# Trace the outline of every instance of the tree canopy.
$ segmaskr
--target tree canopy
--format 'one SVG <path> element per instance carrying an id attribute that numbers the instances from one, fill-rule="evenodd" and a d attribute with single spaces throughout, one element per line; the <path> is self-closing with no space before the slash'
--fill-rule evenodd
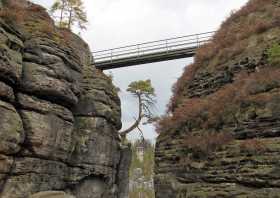
<path id="1" fill-rule="evenodd" d="M 155 96 L 154 89 L 151 84 L 151 80 L 147 79 L 149 80 L 142 81 L 144 80 L 137 81 L 133 81 L 135 82 L 130 83 L 127 89 L 127 91 L 133 94 L 138 95 L 138 94 L 141 95 L 146 95 Z"/>
<path id="2" fill-rule="evenodd" d="M 50 12 L 56 21 L 58 26 L 62 28 L 66 28 L 71 29 L 73 25 L 77 25 L 80 29 L 86 29 L 86 23 L 88 22 L 86 13 L 84 9 L 83 2 L 80 0 L 56 0 L 52 6 L 50 10 Z"/>

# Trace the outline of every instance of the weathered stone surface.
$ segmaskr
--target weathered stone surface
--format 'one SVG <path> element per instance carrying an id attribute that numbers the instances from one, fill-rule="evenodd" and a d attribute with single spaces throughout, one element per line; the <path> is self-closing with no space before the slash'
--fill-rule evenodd
<path id="1" fill-rule="evenodd" d="M 0 155 L 0 173 L 2 174 L 6 174 L 10 173 L 14 160 L 11 157 L 3 155 Z"/>
<path id="2" fill-rule="evenodd" d="M 111 82 L 108 77 L 92 67 L 86 66 L 83 72 L 83 82 L 81 86 L 84 90 L 80 98 L 80 100 L 73 112 L 75 116 L 75 128 L 74 132 L 75 136 L 74 143 L 74 149 L 70 161 L 74 165 L 87 168 L 91 171 L 92 175 L 84 178 L 82 183 L 75 185 L 74 194 L 78 197 L 91 197 L 98 198 L 104 197 L 112 198 L 119 197 L 118 194 L 122 189 L 119 185 L 120 183 L 117 177 L 120 167 L 121 151 L 117 129 L 121 126 L 120 117 L 120 112 L 119 101 L 115 89 L 111 86 Z M 107 89 L 99 89 L 94 85 L 103 84 Z M 93 175 L 99 175 L 98 179 L 92 176 Z M 127 171 L 128 169 L 122 171 Z"/>
<path id="3" fill-rule="evenodd" d="M 122 198 L 125 182 L 120 182 L 120 172 L 126 182 L 128 167 L 122 164 L 125 157 L 121 147 L 118 131 L 121 127 L 120 114 L 121 116 L 120 103 L 116 90 L 108 77 L 91 65 L 91 53 L 86 43 L 77 36 L 67 30 L 59 29 L 55 27 L 53 22 L 44 9 L 24 0 L 14 0 L 24 14 L 24 22 L 6 23 L 0 18 L 0 44 L 4 53 L 0 53 L 0 197 L 7 198 L 82 198 L 86 197 L 97 198 Z"/>
<path id="4" fill-rule="evenodd" d="M 10 175 L 5 182 L 5 185 L 1 195 L 1 197 L 9 197 L 14 198 L 23 197 L 27 197 L 34 193 L 42 191 L 61 189 L 65 187 L 64 179 L 66 175 L 68 168 L 64 163 L 53 161 L 46 160 L 35 158 L 30 158 L 24 157 L 26 158 L 15 158 L 14 166 L 10 173 Z"/>
<path id="5" fill-rule="evenodd" d="M 170 129 L 162 132 L 157 139 L 155 154 L 155 189 L 157 198 L 179 198 L 183 197 L 196 198 L 273 198 L 280 198 L 280 176 L 279 172 L 280 136 L 279 116 L 280 110 L 279 85 L 277 76 L 273 77 L 265 72 L 272 73 L 280 70 L 278 64 L 269 63 L 267 49 L 274 43 L 279 43 L 280 30 L 278 25 L 259 33 L 255 32 L 245 38 L 236 41 L 233 46 L 221 47 L 218 54 L 214 54 L 211 59 L 195 62 L 196 69 L 188 80 L 185 74 L 181 80 L 177 95 L 170 114 L 181 113 L 186 120 L 181 122 Z M 243 23 L 261 15 L 268 16 L 274 11 L 279 12 L 279 7 L 275 6 L 275 1 L 264 1 L 263 4 L 266 9 L 258 10 L 258 13 L 243 13 L 241 18 L 234 14 L 222 27 L 221 32 L 228 32 Z M 206 108 L 202 110 L 206 118 L 194 127 L 190 126 L 194 121 L 203 118 L 198 116 L 191 121 L 183 115 L 195 112 L 201 107 L 200 102 L 195 104 L 195 100 L 201 100 L 216 107 L 216 111 L 210 112 L 211 116 L 207 115 L 210 111 Z M 221 102 L 217 96 L 224 97 L 216 93 L 223 93 L 228 96 L 232 92 L 228 91 L 235 86 L 234 93 L 240 101 L 236 102 L 230 97 Z M 231 135 L 231 140 L 219 139 L 212 138 L 211 133 Z M 194 101 L 193 105 L 189 109 L 182 108 L 184 101 Z M 212 118 L 221 121 L 216 127 L 207 125 Z M 229 106 L 239 104 L 223 114 L 219 109 L 225 109 Z M 231 54 L 227 52 L 236 50 L 238 45 L 240 52 Z M 203 137 L 207 140 L 199 142 L 195 137 Z M 215 149 L 211 148 L 211 142 L 218 145 Z M 252 7 L 258 1 L 250 1 Z M 219 45 L 219 39 L 213 43 Z M 244 88 L 246 83 L 251 84 Z M 226 59 L 221 54 L 227 55 Z M 204 137 L 203 134 L 211 134 Z M 206 150 L 202 151 L 205 145 Z"/>
<path id="6" fill-rule="evenodd" d="M 27 111 L 23 110 L 21 114 L 22 114 L 23 124 L 24 122 L 26 133 L 26 149 L 30 152 L 36 155 L 46 158 L 55 159 L 59 159 L 65 161 L 68 157 L 71 152 L 72 148 L 72 139 L 73 123 L 64 120 L 60 118 L 53 114 L 49 114 L 45 115 L 31 111 Z"/>
<path id="7" fill-rule="evenodd" d="M 111 192 L 107 190 L 107 186 L 108 187 L 106 183 L 103 179 L 99 178 L 87 178 L 75 187 L 74 192 L 75 195 L 81 198 L 87 198 L 91 197 L 92 198 L 96 198 L 111 197 L 110 193 Z"/>
<path id="8" fill-rule="evenodd" d="M 60 104 L 67 107 L 71 107 L 77 103 L 81 92 L 80 84 L 82 80 L 82 71 L 84 66 L 90 62 L 90 55 L 88 46 L 77 36 L 66 30 L 58 30 L 53 27 L 54 26 L 53 22 L 46 13 L 38 12 L 26 16 L 26 23 L 22 28 L 26 35 L 26 39 L 24 43 L 24 51 L 23 56 L 24 60 L 23 65 L 23 73 L 21 83 L 21 88 L 23 92 L 31 93 L 34 95 L 45 98 L 52 102 Z M 45 30 L 49 28 L 47 35 Z"/>
<path id="9" fill-rule="evenodd" d="M 0 81 L 0 98 L 7 101 L 12 102 L 14 102 L 15 97 L 14 94 L 13 89 L 11 87 L 4 83 Z"/>
<path id="10" fill-rule="evenodd" d="M 22 65 L 22 56 L 21 52 L 23 48 L 23 43 L 19 37 L 11 32 L 12 28 L 10 28 L 6 25 L 3 22 L 1 18 L 0 21 L 0 53 L 1 57 L 0 64 L 0 79 L 3 80 L 7 81 L 11 83 L 17 83 L 19 80 L 21 75 Z"/>
<path id="11" fill-rule="evenodd" d="M 77 117 L 75 125 L 75 136 L 76 142 L 74 146 L 73 154 L 71 158 L 75 164 L 93 164 L 106 166 L 110 167 L 114 166 L 119 159 L 119 145 L 117 140 L 113 133 L 115 130 L 112 126 L 108 125 L 105 119 L 101 118 L 89 117 Z"/>
<path id="12" fill-rule="evenodd" d="M 66 161 L 71 154 L 73 147 L 72 143 L 73 139 L 74 118 L 72 114 L 69 110 L 62 106 L 43 100 L 39 99 L 35 97 L 22 94 L 18 94 L 17 98 L 21 108 L 20 113 L 21 111 L 22 120 L 24 124 L 26 136 L 25 141 L 25 147 L 22 152 L 26 155 L 34 155 L 49 159 L 53 159 Z"/>
<path id="13" fill-rule="evenodd" d="M 19 115 L 15 109 L 11 104 L 1 101 L 0 102 L 0 110 L 1 114 L 0 119 L 0 153 L 7 154 L 13 154 L 17 153 L 20 149 L 21 148 L 20 144 L 24 141 L 24 136 L 25 136 L 21 119 Z"/>
<path id="14" fill-rule="evenodd" d="M 36 97 L 24 94 L 19 93 L 17 96 L 17 99 L 19 104 L 21 108 L 22 109 L 33 112 L 32 111 L 46 115 L 53 114 L 62 119 L 66 121 L 73 122 L 74 122 L 74 118 L 72 112 L 68 109 L 62 106 L 52 103 L 48 101 L 39 99 Z"/>
<path id="15" fill-rule="evenodd" d="M 49 65 L 54 64 L 53 67 L 58 72 L 57 75 L 62 74 L 66 75 L 65 78 L 70 78 L 69 73 L 73 70 L 78 72 L 82 72 L 82 67 L 84 63 L 80 62 L 79 58 L 83 58 L 78 56 L 78 55 L 83 52 L 75 51 L 71 48 L 64 45 L 61 46 L 54 38 L 37 37 L 37 38 L 32 37 L 32 38 L 24 43 L 25 49 L 24 58 L 28 61 L 36 63 L 40 65 Z M 40 23 L 40 21 L 32 21 L 35 23 Z M 84 46 L 83 50 L 88 46 Z M 60 65 L 62 68 L 57 67 Z M 29 32 L 32 34 L 32 31 Z"/>
<path id="16" fill-rule="evenodd" d="M 47 191 L 38 193 L 35 194 L 28 198 L 75 198 L 74 196 L 66 194 L 65 192 L 59 191 Z"/>
<path id="17" fill-rule="evenodd" d="M 132 158 L 132 154 L 131 147 L 130 145 L 126 145 L 122 146 L 120 163 L 119 166 L 118 178 L 119 188 L 119 193 L 118 197 L 123 198 L 128 198 L 129 190 L 129 185 L 127 185 L 129 182 L 129 172 L 127 171 L 128 169 L 129 171 Z"/>
<path id="18" fill-rule="evenodd" d="M 12 170 L 14 161 L 12 158 L 12 157 L 7 156 L 0 154 L 0 193 L 1 191 L 2 190 L 6 180 L 7 179 L 9 175 Z"/>
<path id="19" fill-rule="evenodd" d="M 186 151 L 184 145 L 180 144 L 178 139 L 170 141 L 168 144 L 162 142 L 157 145 L 157 166 L 156 171 L 155 184 L 157 191 L 157 197 L 165 197 L 170 198 L 175 196 L 206 197 L 240 197 L 245 196 L 252 197 L 272 197 L 280 191 L 279 184 L 278 162 L 279 148 L 279 138 L 267 138 L 263 139 L 259 139 L 263 145 L 267 145 L 264 151 L 258 153 L 240 150 L 242 143 L 247 140 L 237 140 L 213 155 L 210 159 L 197 162 L 192 160 L 186 155 L 181 155 Z"/>
<path id="20" fill-rule="evenodd" d="M 101 72 L 91 67 L 84 67 L 83 89 L 84 91 L 79 101 L 79 103 L 74 110 L 74 115 L 79 116 L 91 116 L 102 117 L 111 123 L 115 125 L 116 129 L 121 129 L 121 122 L 120 118 L 121 116 L 120 101 L 117 95 L 116 88 L 112 87 L 112 83 L 110 79 Z"/>
<path id="21" fill-rule="evenodd" d="M 97 97 L 96 96 L 95 94 L 93 98 L 91 95 L 91 93 L 87 93 L 86 95 L 81 97 L 81 100 L 75 111 L 75 115 L 94 116 L 107 118 L 108 120 L 116 125 L 116 127 L 120 128 L 121 124 L 119 120 L 119 115 L 120 117 L 119 111 L 116 111 L 116 107 L 115 109 L 113 108 L 117 106 L 114 104 L 110 105 L 103 102 L 92 100 Z M 105 99 L 107 98 L 102 98 Z"/>
<path id="22" fill-rule="evenodd" d="M 56 70 L 63 68 L 64 65 L 62 64 L 49 65 L 45 66 L 30 62 L 23 62 L 23 73 L 22 86 L 23 91 L 47 98 L 53 101 L 62 101 L 60 103 L 61 105 L 63 101 L 67 105 L 75 105 L 78 101 L 77 95 L 79 94 L 79 90 L 76 83 L 72 83 L 71 81 L 67 79 L 66 74 L 63 76 L 59 76 L 58 72 L 60 72 Z M 75 76 L 74 71 L 72 74 L 73 77 Z M 71 76 L 71 74 L 67 75 Z"/>

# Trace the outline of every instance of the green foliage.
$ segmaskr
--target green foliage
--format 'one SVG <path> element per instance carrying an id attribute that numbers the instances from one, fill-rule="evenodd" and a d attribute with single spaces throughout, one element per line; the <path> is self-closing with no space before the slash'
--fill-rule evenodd
<path id="1" fill-rule="evenodd" d="M 142 162 L 138 159 L 136 150 L 137 146 L 138 145 L 143 143 L 139 140 L 134 143 L 133 143 L 131 147 L 132 149 L 132 160 L 130 168 L 130 177 L 132 180 L 133 174 L 133 170 L 140 168 L 142 169 L 144 178 L 147 180 L 151 179 L 152 175 L 153 175 L 154 165 L 154 147 L 149 141 L 145 140 L 144 144 L 145 148 L 145 154 L 144 152 L 143 162 Z M 139 194 L 146 198 L 154 198 L 154 191 L 150 189 L 138 188 L 134 188 L 136 189 L 132 189 L 129 193 L 129 197 L 132 198 L 139 198 Z"/>
<path id="2" fill-rule="evenodd" d="M 73 25 L 77 25 L 80 29 L 86 29 L 87 17 L 86 13 L 84 10 L 83 4 L 81 0 L 56 0 L 52 6 L 50 10 L 50 12 L 55 20 L 57 21 L 57 25 L 62 28 L 66 28 L 71 29 Z"/>
<path id="3" fill-rule="evenodd" d="M 143 189 L 139 188 L 140 189 L 135 189 L 129 193 L 129 198 L 137 198 L 141 197 L 148 198 L 153 198 L 155 197 L 154 192 L 155 191 Z M 139 195 L 140 194 L 142 195 Z"/>
<path id="4" fill-rule="evenodd" d="M 275 65 L 279 67 L 280 67 L 280 45 L 278 44 L 274 44 L 268 51 L 268 58 L 269 64 L 273 66 Z"/>
<path id="5" fill-rule="evenodd" d="M 153 87 L 152 88 L 151 80 L 149 79 L 147 80 L 145 80 L 135 81 L 129 84 L 127 91 L 131 93 L 135 96 L 139 97 L 139 102 L 142 114 L 141 117 L 144 117 L 148 119 L 148 120 L 153 118 L 153 114 L 151 111 L 151 110 L 156 102 L 154 98 L 155 96 L 155 91 Z"/>
<path id="6" fill-rule="evenodd" d="M 140 93 L 142 94 L 146 94 L 150 95 L 155 96 L 154 89 L 151 84 L 151 80 L 147 79 L 149 80 L 142 81 L 144 80 L 136 81 L 132 82 L 128 87 L 127 91 L 134 94 Z"/>
<path id="7" fill-rule="evenodd" d="M 62 9 L 63 8 L 62 4 L 63 6 L 63 1 L 58 1 L 54 2 L 54 3 L 51 8 L 50 11 L 51 12 L 53 13 L 54 12 L 57 10 Z"/>
<path id="8" fill-rule="evenodd" d="M 137 157 L 136 149 L 138 144 L 139 144 L 140 140 L 132 144 L 132 160 L 130 168 L 130 176 L 132 176 L 132 171 L 137 168 L 141 168 L 143 171 L 144 177 L 147 179 L 149 179 L 153 173 L 154 161 L 154 147 L 149 141 L 145 140 L 146 144 L 144 145 L 146 145 L 143 161 L 142 163 Z"/>
<path id="9" fill-rule="evenodd" d="M 109 74 L 107 74 L 107 76 L 110 80 L 113 85 L 114 77 L 114 76 L 112 72 L 109 72 Z M 121 91 L 121 90 L 118 86 L 117 88 L 114 84 L 113 88 L 114 86 L 114 89 L 117 93 Z"/>

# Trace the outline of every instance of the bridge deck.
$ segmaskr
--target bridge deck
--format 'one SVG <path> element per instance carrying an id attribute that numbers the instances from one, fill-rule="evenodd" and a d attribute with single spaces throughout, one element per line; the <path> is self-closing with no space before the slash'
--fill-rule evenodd
<path id="1" fill-rule="evenodd" d="M 208 32 L 206 33 L 191 35 L 163 40 L 156 41 L 127 46 L 106 50 L 94 52 L 93 53 L 94 60 L 93 63 L 96 67 L 102 70 L 112 69 L 117 68 L 130 66 L 143 64 L 170 60 L 182 58 L 191 57 L 196 53 L 196 49 L 201 45 L 210 41 L 212 37 L 214 32 Z"/>

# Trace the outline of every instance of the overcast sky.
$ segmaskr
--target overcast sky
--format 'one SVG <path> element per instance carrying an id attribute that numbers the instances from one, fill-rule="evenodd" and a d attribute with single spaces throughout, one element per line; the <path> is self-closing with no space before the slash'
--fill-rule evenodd
<path id="1" fill-rule="evenodd" d="M 126 45 L 180 36 L 217 30 L 222 21 L 225 20 L 232 10 L 238 9 L 248 1 L 246 0 L 83 0 L 87 11 L 89 23 L 87 31 L 82 32 L 82 36 L 88 43 L 92 51 L 118 47 Z M 122 109 L 123 113 L 122 118 L 124 127 L 126 127 L 134 121 L 133 117 L 137 114 L 137 103 L 129 94 L 125 92 L 126 88 L 130 82 L 137 80 L 151 79 L 156 91 L 158 101 L 156 114 L 161 115 L 165 112 L 167 104 L 171 95 L 171 88 L 181 74 L 184 67 L 192 62 L 192 58 L 178 60 L 137 66 L 112 70 L 115 85 L 121 88 L 120 96 L 122 101 Z M 142 126 L 146 138 L 153 139 L 156 137 L 153 126 Z M 54 0 L 33 0 L 33 1 L 46 7 L 50 7 Z M 139 137 L 137 131 L 130 135 L 130 140 Z"/>

